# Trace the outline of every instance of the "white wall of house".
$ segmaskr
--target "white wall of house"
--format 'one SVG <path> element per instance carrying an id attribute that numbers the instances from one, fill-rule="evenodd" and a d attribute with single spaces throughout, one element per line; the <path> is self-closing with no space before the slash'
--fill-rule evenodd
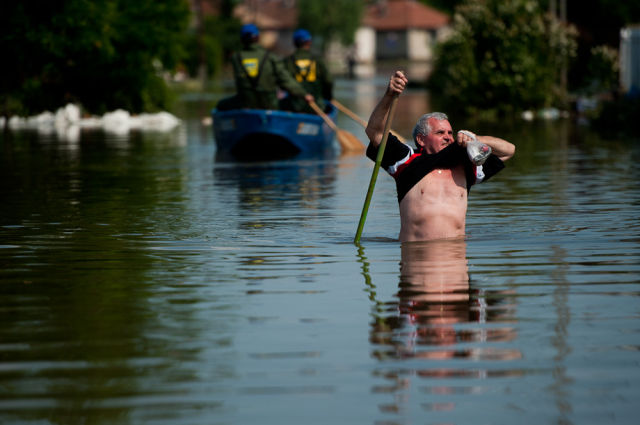
<path id="1" fill-rule="evenodd" d="M 363 63 L 373 63 L 376 59 L 376 33 L 374 29 L 370 27 L 361 27 L 356 31 L 355 38 L 355 43 L 357 47 L 356 62 Z"/>
<path id="2" fill-rule="evenodd" d="M 433 52 L 432 51 L 432 44 L 433 42 L 431 34 L 427 30 L 409 29 L 407 36 L 408 52 L 409 60 L 418 61 L 428 61 L 432 59 Z"/>

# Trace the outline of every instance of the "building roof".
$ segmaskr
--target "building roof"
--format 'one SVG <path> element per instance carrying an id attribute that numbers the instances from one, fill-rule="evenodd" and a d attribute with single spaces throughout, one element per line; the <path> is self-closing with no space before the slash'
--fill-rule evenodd
<path id="1" fill-rule="evenodd" d="M 424 5 L 414 0 L 388 0 L 375 3 L 367 7 L 363 21 L 363 25 L 371 27 L 376 30 L 389 31 L 395 30 L 416 29 L 426 29 L 430 30 L 437 29 L 447 25 L 451 21 L 449 16 L 430 7 Z"/>
<path id="2" fill-rule="evenodd" d="M 385 31 L 413 29 L 425 29 L 429 30 L 438 29 L 449 24 L 451 18 L 445 14 L 414 0 L 380 0 L 366 7 L 365 14 L 362 21 L 362 25 Z M 296 28 L 298 19 L 297 0 L 243 0 L 234 8 L 234 14 L 243 24 L 254 23 L 262 30 L 283 30 Z"/>
<path id="3" fill-rule="evenodd" d="M 248 23 L 253 23 L 258 26 L 261 30 L 274 30 L 291 29 L 297 27 L 298 15 L 296 1 L 288 0 L 243 0 L 234 10 L 234 16 L 238 18 L 243 24 Z"/>

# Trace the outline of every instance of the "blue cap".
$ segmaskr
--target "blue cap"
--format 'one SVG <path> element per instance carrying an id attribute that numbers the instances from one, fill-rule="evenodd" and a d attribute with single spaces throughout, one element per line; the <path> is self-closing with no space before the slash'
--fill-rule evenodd
<path id="1" fill-rule="evenodd" d="M 242 26 L 241 31 L 241 37 L 252 36 L 257 36 L 259 35 L 259 31 L 256 25 L 252 24 L 246 24 Z"/>
<path id="2" fill-rule="evenodd" d="M 309 41 L 311 41 L 311 35 L 308 30 L 303 29 L 299 29 L 294 32 L 293 37 L 293 41 L 296 43 L 303 43 Z"/>

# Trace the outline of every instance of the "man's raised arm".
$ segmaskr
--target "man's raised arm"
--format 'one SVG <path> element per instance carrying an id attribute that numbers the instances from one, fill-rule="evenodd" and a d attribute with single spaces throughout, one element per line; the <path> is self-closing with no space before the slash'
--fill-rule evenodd
<path id="1" fill-rule="evenodd" d="M 365 131 L 370 140 L 376 148 L 381 143 L 383 135 L 384 127 L 394 96 L 402 93 L 405 88 L 408 81 L 407 79 L 401 71 L 396 71 L 391 78 L 384 95 L 374 109 L 370 117 Z"/>

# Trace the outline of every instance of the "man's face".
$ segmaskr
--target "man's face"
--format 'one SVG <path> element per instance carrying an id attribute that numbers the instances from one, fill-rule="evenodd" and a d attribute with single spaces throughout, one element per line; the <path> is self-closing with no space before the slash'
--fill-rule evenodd
<path id="1" fill-rule="evenodd" d="M 431 131 L 427 136 L 418 135 L 417 139 L 420 145 L 425 149 L 426 153 L 432 154 L 438 152 L 443 149 L 454 141 L 452 128 L 448 120 L 439 120 L 432 118 L 428 121 Z"/>

